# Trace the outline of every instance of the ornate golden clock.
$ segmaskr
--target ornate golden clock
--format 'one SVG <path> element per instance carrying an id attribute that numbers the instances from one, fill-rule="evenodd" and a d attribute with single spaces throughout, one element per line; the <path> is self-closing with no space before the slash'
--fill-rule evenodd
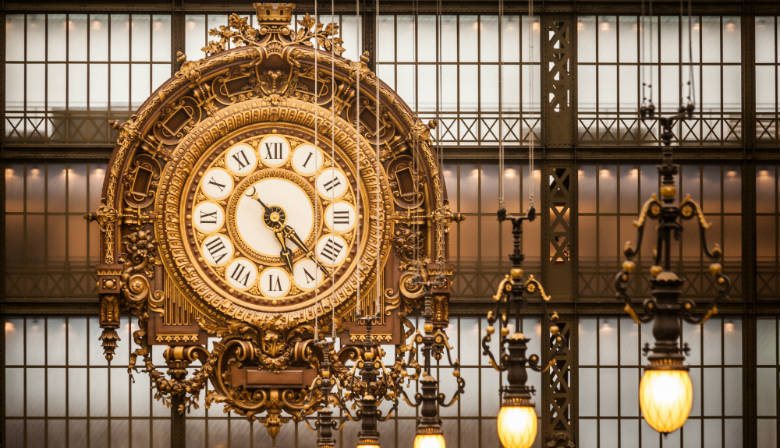
<path id="1" fill-rule="evenodd" d="M 101 207 L 91 216 L 102 226 L 101 263 L 97 270 L 103 348 L 110 360 L 116 346 L 120 313 L 128 312 L 139 319 L 133 339 L 140 348 L 131 356 L 131 368 L 141 358 L 159 397 L 182 411 L 196 404 L 208 380 L 213 387 L 206 401 L 226 402 L 227 408 L 261 421 L 275 434 L 287 415 L 300 419 L 318 401 L 311 384 L 316 372 L 316 328 L 339 334 L 346 345 L 368 339 L 397 345 L 403 343 L 402 319 L 420 305 L 421 283 L 414 280 L 445 272 L 447 222 L 454 217 L 447 208 L 442 180 L 428 127 L 419 121 L 402 99 L 367 67 L 368 53 L 358 61 L 344 60 L 337 26 L 317 24 L 309 15 L 298 22 L 297 32 L 290 27 L 293 4 L 256 4 L 259 28 L 250 28 L 246 19 L 232 14 L 227 27 L 210 31 L 217 38 L 204 49 L 208 56 L 198 61 L 179 60 L 181 67 L 118 130 L 117 143 L 106 176 Z M 438 326 L 446 327 L 448 294 L 445 286 L 438 291 L 433 311 Z M 356 314 L 371 312 L 378 317 L 373 333 L 368 334 L 353 322 Z M 167 370 L 164 374 L 151 361 L 151 346 L 164 344 Z M 208 350 L 207 337 L 220 339 Z M 187 372 L 199 360 L 194 375 Z"/>
<path id="2" fill-rule="evenodd" d="M 316 134 L 305 125 L 314 119 L 315 109 L 310 103 L 287 97 L 274 105 L 258 98 L 227 107 L 192 129 L 171 155 L 171 161 L 162 172 L 155 207 L 156 214 L 164 219 L 156 221 L 155 231 L 162 248 L 162 262 L 169 274 L 180 280 L 181 290 L 201 309 L 216 312 L 227 318 L 258 325 L 273 322 L 277 327 L 293 326 L 327 315 L 361 290 L 369 291 L 376 278 L 377 256 L 388 253 L 387 215 L 392 202 L 388 184 L 368 155 L 374 151 L 364 139 L 359 139 L 362 157 L 358 171 L 357 135 L 350 124 L 337 117 L 324 131 L 335 130 L 334 138 Z M 328 119 L 326 110 L 321 110 L 319 119 Z"/>

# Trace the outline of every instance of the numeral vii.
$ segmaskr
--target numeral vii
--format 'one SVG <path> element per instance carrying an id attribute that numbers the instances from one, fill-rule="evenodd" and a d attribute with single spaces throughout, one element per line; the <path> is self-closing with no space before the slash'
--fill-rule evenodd
<path id="1" fill-rule="evenodd" d="M 229 274 L 232 279 L 240 283 L 247 288 L 250 276 L 250 272 L 244 264 L 236 263 L 233 269 Z"/>

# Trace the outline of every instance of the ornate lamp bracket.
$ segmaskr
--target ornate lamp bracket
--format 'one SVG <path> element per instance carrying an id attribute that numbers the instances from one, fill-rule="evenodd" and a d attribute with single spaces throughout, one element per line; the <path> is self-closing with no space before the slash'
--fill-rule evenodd
<path id="1" fill-rule="evenodd" d="M 624 250 L 625 260 L 614 280 L 617 298 L 625 303 L 624 310 L 639 324 L 655 320 L 654 329 L 655 347 L 645 349 L 650 361 L 672 360 L 681 365 L 688 348 L 677 343 L 681 330 L 679 318 L 695 324 L 701 324 L 717 313 L 719 304 L 728 298 L 730 287 L 730 279 L 722 273 L 721 257 L 723 252 L 716 244 L 710 250 L 706 237 L 706 231 L 711 225 L 706 219 L 699 204 L 687 194 L 682 201 L 677 202 L 677 191 L 675 179 L 679 172 L 679 166 L 673 163 L 671 146 L 672 128 L 676 122 L 691 117 L 694 109 L 693 103 L 681 107 L 675 115 L 657 118 L 662 126 L 663 160 L 658 169 L 661 185 L 658 196 L 654 193 L 644 204 L 634 225 L 637 229 L 636 243 L 626 242 Z M 716 285 L 716 296 L 708 309 L 701 317 L 695 314 L 696 305 L 693 300 L 680 298 L 683 281 L 671 268 L 672 239 L 678 240 L 682 237 L 683 221 L 695 218 L 704 255 L 712 261 L 709 268 Z M 635 260 L 640 251 L 645 228 L 648 218 L 657 221 L 657 242 L 653 252 L 653 265 L 649 268 L 652 297 L 644 300 L 640 311 L 635 307 L 628 293 L 630 278 L 636 268 Z M 655 109 L 643 109 L 639 112 L 643 119 L 653 119 Z"/>
<path id="2" fill-rule="evenodd" d="M 521 265 L 524 258 L 521 245 L 522 225 L 524 221 L 534 221 L 536 214 L 535 210 L 532 206 L 525 215 L 509 216 L 503 207 L 497 213 L 499 222 L 510 220 L 512 224 L 513 244 L 513 252 L 509 255 L 512 265 L 510 272 L 499 284 L 493 299 L 495 306 L 487 315 L 488 326 L 481 342 L 483 355 L 487 356 L 494 369 L 508 372 L 508 385 L 501 390 L 504 404 L 514 406 L 533 406 L 532 397 L 535 388 L 526 385 L 528 377 L 527 368 L 538 372 L 546 370 L 551 366 L 542 367 L 539 363 L 540 358 L 537 354 L 527 355 L 527 343 L 531 340 L 519 331 L 522 316 L 521 312 L 526 303 L 526 296 L 539 294 L 541 300 L 544 317 L 552 322 L 550 332 L 560 341 L 562 337 L 556 324 L 558 317 L 556 312 L 548 313 L 547 303 L 552 299 L 545 291 L 543 285 L 532 275 L 525 278 Z M 499 328 L 498 355 L 493 355 L 490 345 L 497 321 Z M 510 334 L 508 325 L 512 311 L 514 315 L 515 332 Z"/>

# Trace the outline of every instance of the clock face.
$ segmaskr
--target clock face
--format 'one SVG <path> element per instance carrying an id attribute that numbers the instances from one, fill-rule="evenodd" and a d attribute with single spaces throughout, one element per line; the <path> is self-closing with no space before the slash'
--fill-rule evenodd
<path id="1" fill-rule="evenodd" d="M 369 204 L 365 188 L 353 167 L 354 163 L 338 148 L 330 148 L 327 142 L 314 142 L 305 131 L 257 129 L 214 145 L 208 154 L 201 158 L 189 182 L 183 205 L 188 214 L 183 224 L 190 255 L 195 259 L 195 265 L 223 295 L 248 308 L 293 307 L 316 299 L 320 295 L 333 293 L 344 276 L 356 262 L 355 254 L 365 223 L 363 212 Z"/>

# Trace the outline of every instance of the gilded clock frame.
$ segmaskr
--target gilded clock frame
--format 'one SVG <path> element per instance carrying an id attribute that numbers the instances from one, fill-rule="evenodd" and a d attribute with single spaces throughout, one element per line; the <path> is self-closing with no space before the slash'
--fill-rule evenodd
<path id="1" fill-rule="evenodd" d="M 207 58 L 189 62 L 180 54 L 181 69 L 160 86 L 127 122 L 116 125 L 120 133 L 106 174 L 100 208 L 91 217 L 101 226 L 101 264 L 97 268 L 102 348 L 110 360 L 116 347 L 120 313 L 130 313 L 138 318 L 139 328 L 132 336 L 138 347 L 129 360 L 132 369 L 140 356 L 159 397 L 181 412 L 197 404 L 197 398 L 209 379 L 217 388 L 206 397 L 206 402 L 225 402 L 226 408 L 264 422 L 272 434 L 278 432 L 283 410 L 297 420 L 310 411 L 318 396 L 301 394 L 301 387 L 311 391 L 310 385 L 260 386 L 261 395 L 246 394 L 244 387 L 225 380 L 235 359 L 264 371 L 280 372 L 295 366 L 312 366 L 310 345 L 317 308 L 312 307 L 286 313 L 262 313 L 238 308 L 229 299 L 219 296 L 193 273 L 181 240 L 162 237 L 181 230 L 182 213 L 180 195 L 201 153 L 233 131 L 252 123 L 283 122 L 313 130 L 316 123 L 322 140 L 333 140 L 343 150 L 354 157 L 356 129 L 352 124 L 359 121 L 361 164 L 367 194 L 381 193 L 383 211 L 370 219 L 357 253 L 381 256 L 382 283 L 379 297 L 365 296 L 353 301 L 356 284 L 317 304 L 320 310 L 333 310 L 332 316 L 320 312 L 319 326 L 345 332 L 349 342 L 366 337 L 349 321 L 355 308 L 377 313 L 380 319 L 406 315 L 420 306 L 424 290 L 419 279 L 452 275 L 446 263 L 448 224 L 459 217 L 447 207 L 444 184 L 431 136 L 432 123 L 423 124 L 400 97 L 367 67 L 367 52 L 357 61 L 344 60 L 336 26 L 318 24 L 307 14 L 296 31 L 288 27 L 294 5 L 283 3 L 277 11 L 257 3 L 259 28 L 251 28 L 245 19 L 231 14 L 227 26 L 210 32 L 216 39 L 204 48 Z M 449 282 L 434 296 L 434 320 L 441 328 L 446 326 Z M 151 362 L 151 345 L 169 345 L 165 353 L 169 379 Z M 375 263 L 362 263 L 363 285 L 370 285 L 376 276 Z M 222 338 L 211 353 L 205 348 L 208 335 Z M 202 366 L 188 377 L 186 367 L 198 359 Z M 319 65 L 319 76 L 315 81 L 315 57 Z M 254 396 L 278 398 L 257 401 Z M 379 157 L 380 170 L 373 168 Z M 403 333 L 399 327 L 389 333 Z"/>
<path id="2" fill-rule="evenodd" d="M 358 270 L 354 264 L 339 275 L 334 292 L 324 291 L 302 307 L 296 305 L 244 306 L 217 292 L 221 287 L 208 278 L 201 269 L 190 267 L 191 261 L 199 256 L 189 246 L 182 221 L 186 219 L 188 203 L 183 201 L 205 154 L 212 150 L 215 145 L 239 131 L 257 125 L 268 127 L 272 123 L 283 132 L 286 125 L 305 126 L 315 120 L 330 120 L 330 111 L 294 98 L 280 97 L 274 103 L 264 98 L 247 100 L 220 110 L 196 126 L 184 137 L 170 156 L 170 160 L 162 173 L 154 210 L 157 219 L 154 226 L 161 261 L 179 289 L 201 314 L 211 317 L 215 321 L 235 320 L 259 327 L 272 325 L 280 329 L 285 329 L 329 315 L 334 308 L 338 316 L 344 315 L 354 302 L 350 302 L 360 284 L 362 290 L 370 290 L 376 279 L 377 247 L 389 247 L 392 228 L 390 219 L 392 201 L 387 180 L 382 181 L 371 157 L 361 157 L 360 162 L 360 187 L 364 195 L 381 192 L 383 209 L 364 213 L 364 228 L 357 245 L 352 245 L 350 257 L 361 257 Z M 333 126 L 321 126 L 319 139 L 333 138 L 335 145 L 345 153 L 345 163 L 356 159 L 355 129 L 337 116 Z M 374 152 L 362 136 L 359 149 L 364 155 Z"/>

